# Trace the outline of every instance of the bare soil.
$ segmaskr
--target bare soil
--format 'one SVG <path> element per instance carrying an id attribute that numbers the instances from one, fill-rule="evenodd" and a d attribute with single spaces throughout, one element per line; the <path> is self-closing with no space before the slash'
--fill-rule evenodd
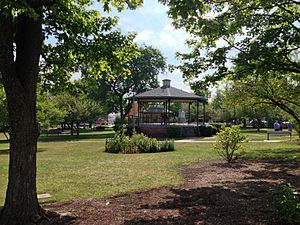
<path id="1" fill-rule="evenodd" d="M 201 162 L 179 169 L 184 179 L 184 184 L 174 187 L 167 187 L 132 193 L 104 199 L 80 200 L 61 202 L 43 205 L 44 208 L 48 210 L 48 216 L 51 220 L 42 222 L 42 224 L 58 224 L 65 225 L 69 224 L 88 225 L 138 225 L 142 224 L 157 225 L 167 225 L 171 224 L 190 225 L 202 224 L 213 225 L 231 225 L 243 224 L 260 225 L 279 224 L 278 219 L 271 203 L 271 197 L 270 190 L 280 183 L 290 183 L 299 190 L 300 188 L 300 160 L 271 160 L 254 160 L 240 161 L 230 165 L 220 161 Z"/>

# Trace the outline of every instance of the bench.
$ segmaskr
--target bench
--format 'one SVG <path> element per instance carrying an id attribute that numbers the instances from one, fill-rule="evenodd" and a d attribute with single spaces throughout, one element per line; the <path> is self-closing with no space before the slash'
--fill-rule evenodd
<path id="1" fill-rule="evenodd" d="M 267 134 L 267 140 L 269 140 L 269 136 L 271 135 L 278 136 L 288 136 L 288 135 L 290 136 L 290 140 L 291 140 L 292 134 L 290 131 L 268 131 Z"/>

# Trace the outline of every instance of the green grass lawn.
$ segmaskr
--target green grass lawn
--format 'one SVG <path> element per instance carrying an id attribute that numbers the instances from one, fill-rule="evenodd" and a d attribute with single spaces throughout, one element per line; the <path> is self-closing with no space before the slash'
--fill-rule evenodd
<path id="1" fill-rule="evenodd" d="M 273 129 L 263 128 L 259 131 L 258 133 L 256 129 L 241 129 L 241 132 L 246 135 L 249 140 L 252 141 L 260 141 L 267 140 L 267 131 L 274 131 Z M 272 140 L 290 140 L 290 137 L 288 136 L 278 136 L 270 135 L 269 139 Z M 292 140 L 296 140 L 299 139 L 299 136 L 295 130 L 292 133 Z M 212 137 L 202 137 L 198 139 L 200 140 L 214 140 L 217 138 L 214 136 Z M 287 131 L 286 129 L 283 131 Z"/>
<path id="2" fill-rule="evenodd" d="M 218 159 L 219 157 L 216 153 L 211 150 L 211 143 L 176 143 L 176 151 L 172 152 L 147 154 L 135 154 L 129 155 L 104 153 L 104 142 L 105 138 L 112 135 L 112 131 L 106 131 L 93 134 L 85 134 L 91 136 L 77 139 L 68 137 L 43 137 L 38 144 L 38 171 L 37 182 L 39 194 L 45 193 L 49 193 L 52 197 L 42 201 L 58 201 L 81 198 L 96 198 L 105 197 L 127 192 L 164 186 L 178 185 L 182 180 L 177 168 L 181 166 L 200 161 Z M 300 146 L 285 142 L 283 143 L 247 143 L 245 153 L 240 157 L 249 158 L 300 158 Z M 8 166 L 8 143 L 0 143 L 0 205 L 3 204 L 7 182 Z"/>

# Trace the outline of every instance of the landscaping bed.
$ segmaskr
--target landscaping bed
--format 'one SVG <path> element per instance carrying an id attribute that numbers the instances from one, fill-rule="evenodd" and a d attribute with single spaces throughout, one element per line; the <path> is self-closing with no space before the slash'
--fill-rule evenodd
<path id="1" fill-rule="evenodd" d="M 279 224 L 277 215 L 272 206 L 272 202 L 270 190 L 281 183 L 291 183 L 299 192 L 300 186 L 300 161 L 296 159 L 263 159 L 258 160 L 240 160 L 236 163 L 230 165 L 220 161 L 214 161 L 202 162 L 181 168 L 180 171 L 184 180 L 183 184 L 178 186 L 152 189 L 145 191 L 131 193 L 109 198 L 97 199 L 67 201 L 42 205 L 45 209 L 59 213 L 48 213 L 50 221 L 45 220 L 43 224 L 70 224 L 89 225 L 96 224 L 103 225 L 107 224 L 111 225 L 116 224 L 157 224 L 161 225 L 170 224 L 261 224 Z"/>

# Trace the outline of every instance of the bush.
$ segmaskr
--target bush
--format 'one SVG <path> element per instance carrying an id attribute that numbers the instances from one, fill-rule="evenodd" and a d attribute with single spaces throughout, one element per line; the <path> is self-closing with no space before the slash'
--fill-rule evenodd
<path id="1" fill-rule="evenodd" d="M 135 153 L 140 152 L 140 153 L 144 153 L 157 152 L 159 148 L 158 144 L 157 139 L 148 137 L 143 134 L 138 134 L 134 132 L 130 139 L 131 144 L 131 148 L 135 149 Z M 129 153 L 127 152 L 122 152 L 125 153 Z"/>
<path id="2" fill-rule="evenodd" d="M 287 224 L 300 224 L 300 198 L 299 194 L 295 189 L 295 188 L 288 184 L 289 185 L 281 185 L 276 188 L 273 192 L 273 203 L 282 221 Z"/>
<path id="3" fill-rule="evenodd" d="M 100 125 L 101 126 L 97 126 L 96 125 L 95 130 L 100 131 L 104 131 L 106 128 L 106 126 Z"/>
<path id="4" fill-rule="evenodd" d="M 162 141 L 159 145 L 159 151 L 164 152 L 170 151 L 174 151 L 175 149 L 175 144 L 173 139 L 169 139 L 171 140 L 166 140 Z"/>
<path id="5" fill-rule="evenodd" d="M 247 141 L 246 137 L 240 132 L 240 126 L 236 125 L 235 125 L 231 127 L 223 127 L 221 131 L 217 134 L 217 138 L 216 142 L 213 146 L 213 149 L 218 152 L 219 155 L 230 163 L 237 157 L 234 155 L 236 151 L 241 150 L 243 146 L 240 144 L 244 141 Z"/>
<path id="6" fill-rule="evenodd" d="M 167 133 L 169 138 L 178 138 L 182 137 L 182 127 L 180 126 L 167 126 Z"/>
<path id="7" fill-rule="evenodd" d="M 125 134 L 125 126 L 122 126 L 116 133 L 113 138 L 109 139 L 106 140 L 105 148 L 105 152 L 116 153 L 122 152 L 127 147 L 128 139 Z"/>
<path id="8" fill-rule="evenodd" d="M 200 127 L 199 125 L 199 130 L 200 136 L 207 137 L 213 136 L 212 135 L 217 133 L 216 127 L 215 129 L 213 126 L 209 125 L 201 125 Z"/>
<path id="9" fill-rule="evenodd" d="M 143 134 L 137 134 L 134 130 L 132 136 L 130 137 L 125 133 L 126 131 L 126 127 L 122 126 L 113 138 L 109 139 L 106 141 L 105 150 L 106 152 L 115 153 L 122 153 L 126 154 L 137 153 L 150 153 L 166 151 L 174 151 L 174 141 L 170 140 L 165 141 L 159 144 L 158 143 L 157 139 L 148 137 Z"/>
<path id="10" fill-rule="evenodd" d="M 216 133 L 221 131 L 223 129 L 221 128 L 227 125 L 224 123 L 212 123 L 211 125 L 216 129 Z"/>

